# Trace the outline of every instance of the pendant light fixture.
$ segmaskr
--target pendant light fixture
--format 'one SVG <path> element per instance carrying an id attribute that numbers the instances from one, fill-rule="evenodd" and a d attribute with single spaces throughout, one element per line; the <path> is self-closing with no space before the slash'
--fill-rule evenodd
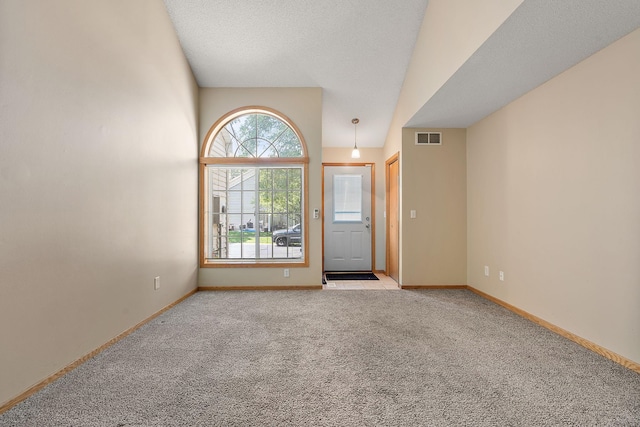
<path id="1" fill-rule="evenodd" d="M 358 118 L 354 118 L 353 117 L 352 122 L 354 125 L 354 147 L 351 156 L 353 158 L 360 158 L 360 153 L 357 147 L 357 124 L 359 123 L 359 119 Z"/>

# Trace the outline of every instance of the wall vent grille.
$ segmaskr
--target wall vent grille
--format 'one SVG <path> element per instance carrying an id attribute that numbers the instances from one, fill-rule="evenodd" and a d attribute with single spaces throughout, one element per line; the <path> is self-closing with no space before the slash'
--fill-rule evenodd
<path id="1" fill-rule="evenodd" d="M 442 136 L 440 132 L 416 132 L 415 137 L 415 145 L 422 145 L 429 146 L 438 145 L 442 145 Z"/>

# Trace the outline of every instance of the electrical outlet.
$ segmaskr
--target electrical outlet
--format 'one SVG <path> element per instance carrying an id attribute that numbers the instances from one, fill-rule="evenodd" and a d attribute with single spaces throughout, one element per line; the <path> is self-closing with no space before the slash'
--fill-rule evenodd
<path id="1" fill-rule="evenodd" d="M 288 268 L 285 268 L 284 271 L 284 277 L 287 278 L 290 276 L 290 273 Z"/>
<path id="2" fill-rule="evenodd" d="M 489 266 L 484 266 L 484 275 L 488 277 L 489 275 Z"/>
<path id="3" fill-rule="evenodd" d="M 504 281 L 504 273 L 505 272 L 501 271 L 499 273 L 499 279 L 500 281 Z"/>
<path id="4" fill-rule="evenodd" d="M 160 287 L 160 276 L 158 276 L 154 278 L 154 290 L 158 290 Z"/>

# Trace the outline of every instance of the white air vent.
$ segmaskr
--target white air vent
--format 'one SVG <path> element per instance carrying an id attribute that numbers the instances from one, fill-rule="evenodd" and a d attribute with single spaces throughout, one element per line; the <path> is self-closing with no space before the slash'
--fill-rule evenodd
<path id="1" fill-rule="evenodd" d="M 415 141 L 415 145 L 442 145 L 442 140 L 440 132 L 416 132 Z"/>

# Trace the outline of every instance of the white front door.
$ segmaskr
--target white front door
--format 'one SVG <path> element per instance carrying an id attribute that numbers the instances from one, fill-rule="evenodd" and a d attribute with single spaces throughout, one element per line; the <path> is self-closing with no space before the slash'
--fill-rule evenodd
<path id="1" fill-rule="evenodd" d="M 324 271 L 372 271 L 372 212 L 371 199 L 372 195 L 371 182 L 371 164 L 361 166 L 324 166 Z"/>

